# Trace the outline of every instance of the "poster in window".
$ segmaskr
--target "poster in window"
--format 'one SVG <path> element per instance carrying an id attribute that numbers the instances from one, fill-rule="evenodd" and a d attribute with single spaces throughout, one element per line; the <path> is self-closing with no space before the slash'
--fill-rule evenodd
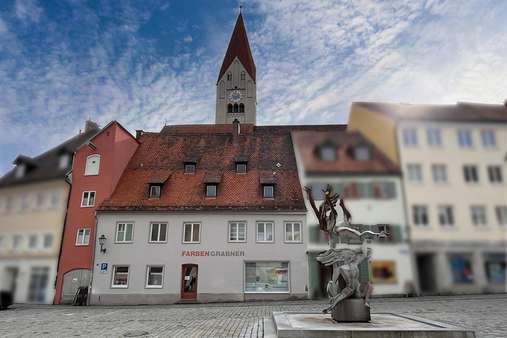
<path id="1" fill-rule="evenodd" d="M 474 281 L 471 261 L 469 257 L 462 255 L 457 254 L 455 255 L 451 255 L 449 259 L 453 280 L 454 283 L 459 284 L 466 284 L 473 283 Z"/>
<path id="2" fill-rule="evenodd" d="M 388 260 L 372 260 L 371 265 L 371 279 L 373 284 L 393 284 L 397 283 L 396 268 L 396 262 Z"/>

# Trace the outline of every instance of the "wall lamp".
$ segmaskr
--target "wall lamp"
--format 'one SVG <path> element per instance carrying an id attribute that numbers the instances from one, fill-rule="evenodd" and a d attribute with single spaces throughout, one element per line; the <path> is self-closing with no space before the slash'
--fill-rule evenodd
<path id="1" fill-rule="evenodd" d="M 106 252 L 106 248 L 104 248 L 105 242 L 106 242 L 106 238 L 104 234 L 103 234 L 98 238 L 99 242 L 101 253 L 105 253 Z"/>

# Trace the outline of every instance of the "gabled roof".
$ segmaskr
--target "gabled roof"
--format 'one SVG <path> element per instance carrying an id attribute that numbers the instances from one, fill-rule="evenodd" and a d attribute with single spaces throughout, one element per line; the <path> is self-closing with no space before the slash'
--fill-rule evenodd
<path id="1" fill-rule="evenodd" d="M 300 154 L 304 171 L 309 175 L 315 174 L 350 175 L 370 175 L 391 174 L 399 175 L 400 171 L 399 167 L 387 158 L 383 153 L 364 137 L 361 133 L 342 130 L 324 131 L 307 130 L 305 131 L 293 131 L 292 134 L 293 141 Z M 321 145 L 330 145 L 335 146 L 338 154 L 337 159 L 333 161 L 326 161 L 320 158 L 318 150 Z M 354 156 L 354 149 L 358 146 L 367 146 L 371 157 L 367 160 L 356 160 Z"/>
<path id="2" fill-rule="evenodd" d="M 15 174 L 15 167 L 0 178 L 0 188 L 29 183 L 61 178 L 64 179 L 66 174 L 71 168 L 71 160 L 66 168 L 59 168 L 60 154 L 65 153 L 72 154 L 77 148 L 88 141 L 93 135 L 97 133 L 98 129 L 90 129 L 71 138 L 51 149 L 36 157 L 32 158 L 23 155 L 19 155 L 14 162 L 19 165 L 21 163 L 27 164 L 31 167 L 27 168 L 23 177 L 17 178 Z"/>
<path id="3" fill-rule="evenodd" d="M 237 19 L 225 56 L 220 70 L 217 82 L 222 78 L 228 68 L 234 60 L 237 57 L 253 80 L 255 83 L 256 79 L 256 69 L 249 43 L 243 19 L 241 12 Z"/>
<path id="4" fill-rule="evenodd" d="M 408 104 L 404 103 L 363 102 L 354 102 L 352 106 L 365 108 L 371 111 L 386 115 L 398 120 L 415 120 L 438 121 L 474 122 L 507 123 L 507 105 L 458 102 L 457 104 L 451 105 Z"/>

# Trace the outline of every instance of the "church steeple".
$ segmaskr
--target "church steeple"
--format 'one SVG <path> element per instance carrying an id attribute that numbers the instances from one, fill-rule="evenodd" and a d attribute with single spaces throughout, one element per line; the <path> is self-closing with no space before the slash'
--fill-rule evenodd
<path id="1" fill-rule="evenodd" d="M 247 35 L 241 11 L 237 18 L 235 26 L 220 70 L 217 82 L 216 117 L 216 123 L 231 123 L 236 119 L 243 123 L 256 123 L 256 70 Z"/>

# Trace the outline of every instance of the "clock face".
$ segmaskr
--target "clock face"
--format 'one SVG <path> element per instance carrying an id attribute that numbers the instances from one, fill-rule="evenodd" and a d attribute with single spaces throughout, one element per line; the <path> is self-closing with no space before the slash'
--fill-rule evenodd
<path id="1" fill-rule="evenodd" d="M 239 102 L 241 99 L 241 92 L 237 90 L 233 90 L 229 95 L 229 99 L 234 102 Z"/>

